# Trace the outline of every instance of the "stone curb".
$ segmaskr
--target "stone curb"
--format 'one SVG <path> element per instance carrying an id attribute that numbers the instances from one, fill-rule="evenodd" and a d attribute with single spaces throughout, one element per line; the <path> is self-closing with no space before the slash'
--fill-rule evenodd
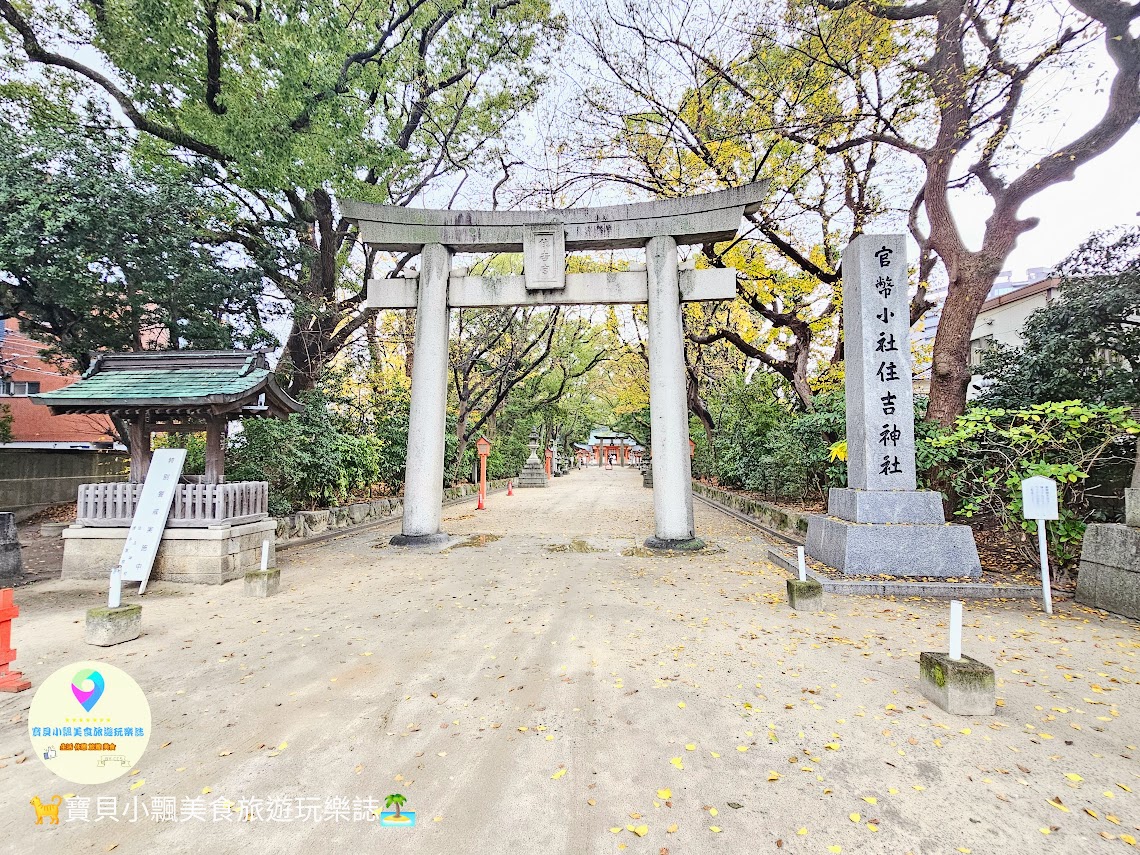
<path id="1" fill-rule="evenodd" d="M 277 542 L 274 549 L 279 552 L 302 546 L 317 544 L 339 537 L 357 534 L 392 523 L 401 522 L 403 513 L 383 517 L 358 524 L 332 530 L 304 538 L 296 538 Z M 448 507 L 477 497 L 477 489 L 470 492 L 458 492 L 449 498 L 446 492 L 443 507 Z M 504 492 L 508 478 L 488 482 L 488 495 Z M 402 500 L 393 500 L 398 501 L 402 509 Z M 448 488 L 454 491 L 458 488 Z"/>
<path id="2" fill-rule="evenodd" d="M 807 571 L 808 577 L 819 582 L 825 592 L 841 595 L 867 595 L 925 597 L 955 599 L 1040 599 L 1041 589 L 1036 586 L 1012 585 L 987 585 L 978 583 L 862 581 L 842 581 L 826 578 L 809 567 Z M 768 546 L 767 559 L 793 576 L 798 576 L 797 556 L 780 547 Z"/>
<path id="3" fill-rule="evenodd" d="M 693 479 L 693 493 L 706 500 L 735 512 L 743 513 L 761 525 L 770 526 L 801 541 L 807 533 L 809 513 L 793 511 L 770 503 L 706 484 Z"/>

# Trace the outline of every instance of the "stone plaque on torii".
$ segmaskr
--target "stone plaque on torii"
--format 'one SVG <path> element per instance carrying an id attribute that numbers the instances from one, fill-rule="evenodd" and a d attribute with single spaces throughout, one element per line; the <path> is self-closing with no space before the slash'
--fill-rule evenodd
<path id="1" fill-rule="evenodd" d="M 420 254 L 419 278 L 369 280 L 367 284 L 367 307 L 383 309 L 417 309 L 403 525 L 394 545 L 420 545 L 447 541 L 441 529 L 448 358 L 448 309 L 455 308 L 531 305 L 648 304 L 650 391 L 654 485 L 655 534 L 645 542 L 653 548 L 697 548 L 702 545 L 694 530 L 681 302 L 734 299 L 737 273 L 733 269 L 679 270 L 677 247 L 730 240 L 736 237 L 743 215 L 757 210 L 767 188 L 767 180 L 737 188 L 691 197 L 604 207 L 537 211 L 474 211 L 413 209 L 348 201 L 342 204 L 344 216 L 358 225 L 362 242 L 372 249 Z M 568 274 L 565 269 L 566 250 L 645 248 L 647 269 L 640 271 Z M 481 277 L 451 273 L 453 252 L 523 252 L 525 274 Z"/>
<path id="2" fill-rule="evenodd" d="M 946 524 L 940 492 L 917 490 L 908 283 L 904 235 L 863 235 L 854 239 L 843 252 L 842 262 L 848 488 L 830 488 L 827 515 L 810 517 L 805 548 L 810 556 L 847 574 L 952 577 L 978 577 L 982 571 L 971 531 L 967 526 Z"/>

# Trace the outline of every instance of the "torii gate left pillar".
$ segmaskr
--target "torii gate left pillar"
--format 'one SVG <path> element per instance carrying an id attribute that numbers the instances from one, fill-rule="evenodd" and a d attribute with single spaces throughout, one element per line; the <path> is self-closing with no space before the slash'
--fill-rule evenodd
<path id="1" fill-rule="evenodd" d="M 374 249 L 421 254 L 419 282 L 412 278 L 368 281 L 368 308 L 417 310 L 402 533 L 392 538 L 393 545 L 432 545 L 448 540 L 441 530 L 448 364 L 448 309 L 523 305 L 648 304 L 651 434 L 656 533 L 644 542 L 654 549 L 698 549 L 704 546 L 694 527 L 681 302 L 731 300 L 737 292 L 734 269 L 679 270 L 677 244 L 698 245 L 735 238 L 743 213 L 757 211 L 768 182 L 700 196 L 602 208 L 520 212 L 436 211 L 344 202 L 344 216 L 358 224 L 363 243 Z M 566 274 L 566 249 L 619 249 L 645 248 L 646 270 L 596 274 Z M 452 252 L 518 252 L 521 248 L 525 258 L 523 276 L 471 277 L 451 270 Z"/>

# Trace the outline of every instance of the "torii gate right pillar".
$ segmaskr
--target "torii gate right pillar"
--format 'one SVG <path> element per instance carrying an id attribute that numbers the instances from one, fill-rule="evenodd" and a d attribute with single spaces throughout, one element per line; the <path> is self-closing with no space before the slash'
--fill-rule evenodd
<path id="1" fill-rule="evenodd" d="M 646 243 L 646 264 L 648 283 L 648 317 L 651 431 L 655 535 L 645 540 L 648 547 L 658 549 L 700 549 L 704 544 L 695 534 L 691 476 L 684 348 L 678 269 L 677 243 L 671 236 L 657 236 Z"/>

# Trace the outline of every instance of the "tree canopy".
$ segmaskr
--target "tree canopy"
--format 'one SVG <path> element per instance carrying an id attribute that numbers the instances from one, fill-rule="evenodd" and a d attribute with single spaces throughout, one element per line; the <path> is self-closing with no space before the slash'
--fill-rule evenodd
<path id="1" fill-rule="evenodd" d="M 1021 330 L 1022 346 L 998 345 L 984 357 L 979 371 L 989 381 L 978 403 L 1003 408 L 1017 408 L 1050 401 L 1082 400 L 1087 403 L 1136 406 L 1140 399 L 1140 229 L 1119 233 L 1100 233 L 1089 238 L 1058 269 L 1063 278 L 1058 297 L 1029 316 Z"/>
<path id="2" fill-rule="evenodd" d="M 273 308 L 262 299 L 263 269 L 241 249 L 219 237 L 236 216 L 231 204 L 195 184 L 193 171 L 171 160 L 142 160 L 118 138 L 98 132 L 64 134 L 25 128 L 0 120 L 0 311 L 17 317 L 24 332 L 45 343 L 47 353 L 61 363 L 85 368 L 91 351 L 190 347 L 209 348 L 251 347 L 277 343 L 263 323 Z"/>

